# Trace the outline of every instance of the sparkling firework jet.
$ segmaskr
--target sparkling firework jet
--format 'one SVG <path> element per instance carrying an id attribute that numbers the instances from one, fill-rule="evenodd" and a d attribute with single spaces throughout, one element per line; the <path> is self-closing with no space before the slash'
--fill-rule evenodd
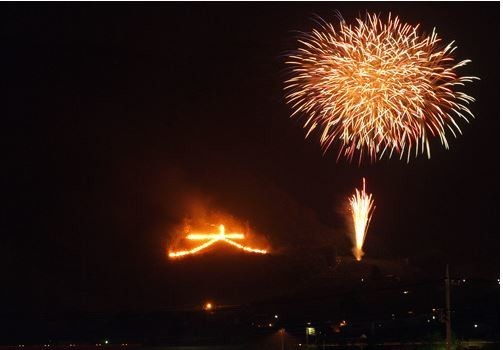
<path id="1" fill-rule="evenodd" d="M 361 192 L 356 188 L 356 193 L 351 197 L 349 199 L 354 226 L 354 246 L 353 250 L 356 260 L 360 261 L 363 255 L 362 247 L 366 236 L 367 230 L 371 220 L 373 212 L 375 208 L 373 199 L 372 198 L 372 194 L 367 194 L 365 190 L 365 178 L 363 178 L 363 188 Z"/>
<path id="2" fill-rule="evenodd" d="M 240 233 L 225 233 L 225 225 L 219 225 L 219 234 L 205 234 L 193 233 L 186 236 L 186 239 L 190 240 L 203 241 L 208 241 L 190 250 L 172 251 L 168 254 L 170 258 L 176 258 L 194 254 L 198 253 L 216 243 L 222 241 L 227 243 L 237 248 L 247 252 L 262 254 L 266 254 L 268 252 L 265 250 L 257 249 L 246 246 L 235 242 L 235 240 L 241 240 L 245 238 L 244 234 Z"/>
<path id="3" fill-rule="evenodd" d="M 287 102 L 293 109 L 292 116 L 302 114 L 305 118 L 304 127 L 307 131 L 306 137 L 316 129 L 321 132 L 320 143 L 325 152 L 334 142 L 340 145 L 338 159 L 342 154 L 350 161 L 357 152 L 361 162 L 364 152 L 373 161 L 389 152 L 389 158 L 395 153 L 409 160 L 411 155 L 425 152 L 430 159 L 429 137 L 438 137 L 442 145 L 448 150 L 447 130 L 455 137 L 462 132 L 457 123 L 461 119 L 468 121 L 467 115 L 474 117 L 467 106 L 474 98 L 455 89 L 478 78 L 471 76 L 459 76 L 455 71 L 471 61 L 466 59 L 456 63 L 452 55 L 455 48 L 452 42 L 443 46 L 434 29 L 429 36 L 418 31 L 419 25 L 414 26 L 401 22 L 399 18 L 389 15 L 387 21 L 382 21 L 377 14 L 368 14 L 364 19 L 357 19 L 357 25 L 351 26 L 342 19 L 338 30 L 331 24 L 324 22 L 320 28 L 304 34 L 298 40 L 299 46 L 295 52 L 288 56 L 287 64 L 292 77 L 286 81 Z"/>

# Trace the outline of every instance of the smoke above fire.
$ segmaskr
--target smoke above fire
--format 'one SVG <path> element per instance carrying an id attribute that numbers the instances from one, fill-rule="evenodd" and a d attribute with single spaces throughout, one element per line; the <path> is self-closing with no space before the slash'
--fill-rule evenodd
<path id="1" fill-rule="evenodd" d="M 227 243 L 244 252 L 253 253 L 265 254 L 270 252 L 270 248 L 266 249 L 269 245 L 267 240 L 253 232 L 248 222 L 244 222 L 221 210 L 215 209 L 211 209 L 209 203 L 204 204 L 200 201 L 194 201 L 187 207 L 187 213 L 181 223 L 172 227 L 175 231 L 172 236 L 173 238 L 168 249 L 168 257 L 175 258 L 204 253 L 215 245 L 221 243 Z M 253 248 L 259 244 L 262 248 Z"/>
<path id="2" fill-rule="evenodd" d="M 275 255 L 279 254 L 314 255 L 320 250 L 328 250 L 342 254 L 350 254 L 350 247 L 345 236 L 345 225 L 341 222 L 332 222 L 323 223 L 315 210 L 301 205 L 297 199 L 281 186 L 257 174 L 235 170 L 231 179 L 224 177 L 217 180 L 213 177 L 204 179 L 199 176 L 189 176 L 186 172 L 177 168 L 168 172 L 161 178 L 157 178 L 152 185 L 156 185 L 152 195 L 160 212 L 156 216 L 160 221 L 157 226 L 159 235 L 162 239 L 164 250 L 173 246 L 181 249 L 193 247 L 185 238 L 190 233 L 218 233 L 220 225 L 225 225 L 225 232 L 238 232 L 246 235 L 246 245 L 256 248 L 265 249 Z M 222 243 L 217 243 L 212 249 L 220 249 Z M 233 251 L 232 247 L 222 249 Z"/>

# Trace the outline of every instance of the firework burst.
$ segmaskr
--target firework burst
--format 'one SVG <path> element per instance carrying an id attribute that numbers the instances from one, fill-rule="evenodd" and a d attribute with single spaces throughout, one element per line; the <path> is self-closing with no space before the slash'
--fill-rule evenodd
<path id="1" fill-rule="evenodd" d="M 367 14 L 364 19 L 357 19 L 357 24 L 352 26 L 341 20 L 338 31 L 332 24 L 322 21 L 319 28 L 303 34 L 298 40 L 299 48 L 288 56 L 287 63 L 292 77 L 286 81 L 287 102 L 293 109 L 292 115 L 303 115 L 307 136 L 315 130 L 319 130 L 321 146 L 325 152 L 334 143 L 340 144 L 339 154 L 350 160 L 358 153 L 360 162 L 365 153 L 373 161 L 389 153 L 389 157 L 396 154 L 408 161 L 412 155 L 426 152 L 430 159 L 430 137 L 439 138 L 442 145 L 448 150 L 447 133 L 455 137 L 462 132 L 457 123 L 462 119 L 468 121 L 468 116 L 474 117 L 467 106 L 474 98 L 456 89 L 478 78 L 471 76 L 459 76 L 456 70 L 471 61 L 466 59 L 456 63 L 452 55 L 455 49 L 454 42 L 444 46 L 434 30 L 429 36 L 419 32 L 419 25 L 414 26 L 401 22 L 399 18 L 390 16 L 384 22 L 375 14 Z"/>
<path id="2" fill-rule="evenodd" d="M 354 244 L 353 253 L 355 256 L 356 260 L 360 261 L 363 255 L 362 247 L 366 236 L 367 230 L 371 220 L 373 212 L 375 208 L 373 199 L 372 198 L 372 194 L 367 194 L 365 188 L 365 178 L 363 178 L 363 188 L 361 192 L 356 188 L 356 193 L 351 197 L 349 198 L 350 206 L 350 210 L 352 215 L 354 226 Z"/>

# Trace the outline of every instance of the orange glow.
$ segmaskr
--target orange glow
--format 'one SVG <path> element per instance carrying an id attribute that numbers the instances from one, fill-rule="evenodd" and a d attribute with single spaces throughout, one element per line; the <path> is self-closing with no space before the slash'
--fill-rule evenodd
<path id="1" fill-rule="evenodd" d="M 215 234 L 195 233 L 188 234 L 185 239 L 191 240 L 208 241 L 190 250 L 172 251 L 168 254 L 170 258 L 175 258 L 197 253 L 203 250 L 220 241 L 225 242 L 237 248 L 250 253 L 266 254 L 268 250 L 257 249 L 246 246 L 238 243 L 233 240 L 240 240 L 245 239 L 245 235 L 241 233 L 225 233 L 225 225 L 219 225 L 219 233 Z"/>
<path id="2" fill-rule="evenodd" d="M 209 311 L 213 309 L 213 307 L 212 303 L 208 302 L 204 305 L 204 310 Z"/>

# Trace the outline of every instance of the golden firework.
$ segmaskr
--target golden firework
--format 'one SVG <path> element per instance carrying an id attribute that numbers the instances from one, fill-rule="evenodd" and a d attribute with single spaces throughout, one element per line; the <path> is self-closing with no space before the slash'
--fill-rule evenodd
<path id="1" fill-rule="evenodd" d="M 352 215 L 354 226 L 354 244 L 353 253 L 355 256 L 356 260 L 360 261 L 364 253 L 362 249 L 368 228 L 372 217 L 373 211 L 375 209 L 374 202 L 372 198 L 372 194 L 367 194 L 365 187 L 365 178 L 363 178 L 363 188 L 360 192 L 357 188 L 355 194 L 349 198 L 350 206 L 350 210 Z"/>
<path id="2" fill-rule="evenodd" d="M 287 102 L 293 109 L 292 116 L 301 115 L 305 116 L 304 128 L 308 130 L 306 137 L 315 130 L 319 130 L 321 147 L 326 151 L 334 142 L 340 145 L 339 153 L 350 160 L 359 152 L 359 161 L 365 153 L 373 160 L 381 158 L 388 152 L 390 158 L 395 152 L 409 161 L 411 154 L 426 153 L 430 159 L 430 137 L 438 137 L 445 148 L 450 148 L 445 134 L 450 133 L 455 137 L 462 132 L 457 123 L 461 119 L 468 121 L 467 116 L 473 116 L 467 106 L 474 98 L 456 89 L 478 78 L 473 76 L 461 76 L 456 73 L 457 69 L 468 64 L 470 60 L 455 61 L 452 54 L 456 48 L 453 42 L 443 46 L 434 28 L 430 36 L 419 32 L 419 25 L 414 26 L 401 22 L 399 18 L 390 16 L 384 22 L 375 14 L 367 14 L 364 19 L 357 19 L 357 24 L 353 26 L 341 20 L 338 31 L 332 24 L 322 21 L 321 28 L 302 35 L 298 40 L 299 48 L 288 57 L 287 63 L 292 77 L 286 81 Z"/>

